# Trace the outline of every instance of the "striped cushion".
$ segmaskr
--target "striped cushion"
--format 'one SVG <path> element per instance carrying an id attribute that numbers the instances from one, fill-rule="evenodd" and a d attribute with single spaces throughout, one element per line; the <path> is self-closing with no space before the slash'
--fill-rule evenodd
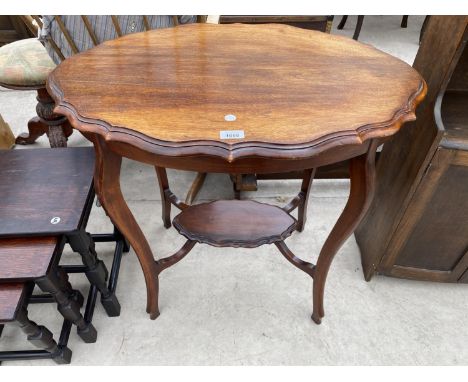
<path id="1" fill-rule="evenodd" d="M 0 85 L 16 87 L 44 87 L 48 75 L 56 66 L 49 56 L 43 45 L 35 38 L 31 38 L 17 41 L 0 47 Z"/>

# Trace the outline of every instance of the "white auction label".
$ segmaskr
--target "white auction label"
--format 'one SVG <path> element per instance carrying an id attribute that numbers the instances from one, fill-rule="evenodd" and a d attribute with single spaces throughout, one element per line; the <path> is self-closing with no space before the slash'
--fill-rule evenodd
<path id="1" fill-rule="evenodd" d="M 245 135 L 243 130 L 226 130 L 224 131 L 220 131 L 220 139 L 240 139 L 245 138 Z"/>

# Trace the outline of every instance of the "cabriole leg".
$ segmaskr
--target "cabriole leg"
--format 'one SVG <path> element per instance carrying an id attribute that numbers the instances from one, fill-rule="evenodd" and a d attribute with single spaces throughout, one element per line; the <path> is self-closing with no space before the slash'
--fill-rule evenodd
<path id="1" fill-rule="evenodd" d="M 32 118 L 28 123 L 28 133 L 21 133 L 16 139 L 16 144 L 20 144 L 24 145 L 34 143 L 41 135 L 46 134 L 48 135 L 50 145 L 52 148 L 59 147 L 66 147 L 68 137 L 72 134 L 73 130 L 66 118 L 53 112 L 55 103 L 45 88 L 37 89 L 37 102 L 36 109 L 37 117 Z"/>
<path id="2" fill-rule="evenodd" d="M 130 210 L 122 194 L 120 186 L 120 173 L 122 157 L 114 153 L 108 149 L 105 142 L 100 138 L 96 136 L 88 135 L 87 138 L 93 141 L 96 152 L 95 172 L 94 176 L 96 191 L 100 201 L 103 207 L 113 223 L 127 239 L 134 250 L 138 258 L 144 274 L 147 290 L 147 311 L 150 315 L 151 319 L 155 319 L 159 316 L 158 299 L 158 291 L 159 287 L 153 254 L 149 245 L 142 231 Z"/>
<path id="3" fill-rule="evenodd" d="M 367 153 L 358 157 L 351 159 L 350 164 L 350 178 L 351 186 L 348 201 L 343 211 L 324 244 L 321 251 L 316 264 L 313 286 L 313 311 L 312 318 L 315 323 L 320 324 L 324 313 L 323 301 L 326 278 L 332 261 L 336 253 L 347 239 L 353 232 L 367 211 L 374 192 L 375 168 L 375 153 L 377 146 L 376 142 L 371 142 Z"/>

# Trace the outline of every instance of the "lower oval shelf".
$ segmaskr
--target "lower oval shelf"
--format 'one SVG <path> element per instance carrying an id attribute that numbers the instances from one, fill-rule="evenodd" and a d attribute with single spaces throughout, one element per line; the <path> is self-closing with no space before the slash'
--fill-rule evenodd
<path id="1" fill-rule="evenodd" d="M 218 247 L 242 247 L 251 248 L 266 244 L 270 244 L 281 241 L 290 236 L 296 228 L 297 220 L 288 213 L 279 207 L 250 200 L 220 200 L 212 202 L 199 204 L 188 207 L 174 218 L 173 224 L 177 231 L 188 239 Z"/>

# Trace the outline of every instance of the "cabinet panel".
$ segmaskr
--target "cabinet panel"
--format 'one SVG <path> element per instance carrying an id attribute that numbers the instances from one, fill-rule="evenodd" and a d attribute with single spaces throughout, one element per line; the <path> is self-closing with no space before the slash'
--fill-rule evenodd
<path id="1" fill-rule="evenodd" d="M 402 249 L 394 265 L 440 271 L 450 271 L 454 269 L 468 249 L 468 167 L 451 164 L 440 178 L 430 199 Z M 431 180 L 433 170 L 429 170 L 418 188 L 424 188 Z M 417 190 L 415 197 L 419 194 Z"/>

